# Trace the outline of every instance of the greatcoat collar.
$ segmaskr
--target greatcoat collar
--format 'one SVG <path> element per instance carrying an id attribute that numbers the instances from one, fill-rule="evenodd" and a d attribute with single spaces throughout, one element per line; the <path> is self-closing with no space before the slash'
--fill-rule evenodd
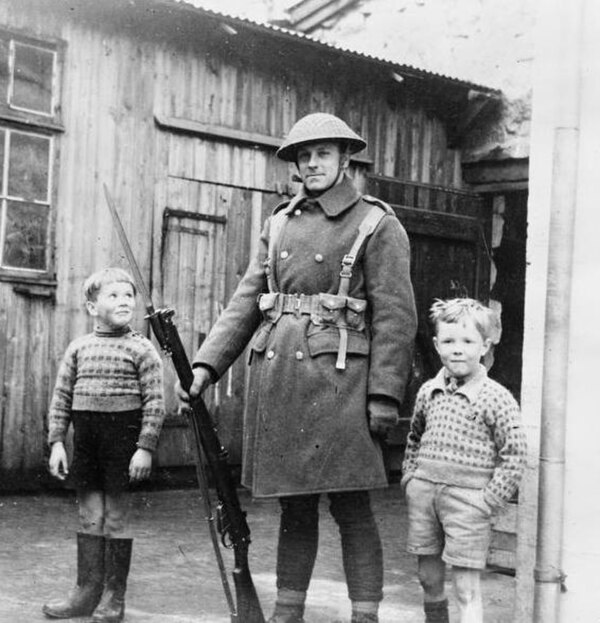
<path id="1" fill-rule="evenodd" d="M 332 187 L 317 197 L 312 197 L 307 194 L 303 185 L 300 191 L 293 198 L 285 209 L 286 214 L 290 212 L 297 206 L 305 201 L 310 201 L 320 206 L 329 218 L 336 217 L 357 203 L 361 196 L 350 178 L 345 173 L 340 183 Z"/>

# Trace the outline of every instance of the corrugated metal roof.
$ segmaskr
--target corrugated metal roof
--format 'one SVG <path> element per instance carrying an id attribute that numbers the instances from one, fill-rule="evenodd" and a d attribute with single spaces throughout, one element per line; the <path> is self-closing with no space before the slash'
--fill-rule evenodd
<path id="1" fill-rule="evenodd" d="M 161 4 L 179 5 L 205 14 L 213 18 L 222 19 L 237 25 L 248 27 L 264 33 L 287 38 L 300 44 L 305 44 L 335 52 L 347 57 L 388 66 L 392 70 L 400 75 L 435 80 L 450 83 L 454 86 L 475 90 L 492 95 L 501 93 L 498 89 L 493 88 L 428 70 L 418 68 L 411 65 L 402 64 L 392 59 L 372 55 L 318 39 L 309 35 L 273 24 L 260 22 L 244 17 L 230 13 L 221 12 L 195 5 L 192 0 L 162 0 Z"/>

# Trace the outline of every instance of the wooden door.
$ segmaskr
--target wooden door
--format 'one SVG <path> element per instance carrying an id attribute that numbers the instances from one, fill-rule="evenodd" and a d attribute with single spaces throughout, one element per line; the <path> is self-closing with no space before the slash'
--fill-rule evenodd
<path id="1" fill-rule="evenodd" d="M 160 295 L 161 305 L 175 310 L 174 320 L 189 358 L 191 359 L 230 298 L 244 273 L 257 244 L 260 227 L 266 214 L 280 198 L 273 192 L 216 183 L 178 180 L 172 187 L 169 199 L 172 205 L 187 205 L 187 209 L 166 206 L 163 211 L 160 253 Z M 211 387 L 204 396 L 217 428 L 220 440 L 227 449 L 232 465 L 241 463 L 242 439 L 242 417 L 244 402 L 246 373 L 245 358 L 240 357 L 217 384 Z M 177 415 L 177 402 L 173 388 L 176 378 L 172 365 L 165 365 L 165 389 L 168 415 L 159 445 L 158 462 L 161 467 L 183 467 L 193 465 L 194 455 L 186 419 Z M 194 192 L 180 192 L 182 185 L 193 187 Z M 187 204 L 182 198 L 192 198 Z"/>
<path id="2" fill-rule="evenodd" d="M 489 297 L 489 280 L 491 261 L 491 213 L 480 196 L 469 192 L 372 175 L 367 180 L 368 192 L 390 204 L 408 233 L 411 245 L 411 277 L 415 294 L 418 316 L 418 328 L 412 378 L 407 398 L 403 406 L 401 424 L 391 437 L 391 442 L 400 445 L 404 444 L 416 391 L 425 380 L 434 376 L 440 366 L 439 359 L 433 347 L 431 326 L 428 320 L 428 311 L 435 298 L 468 296 L 486 301 Z"/>
<path id="3" fill-rule="evenodd" d="M 222 272 L 225 259 L 224 246 L 226 217 L 175 209 L 167 207 L 163 213 L 161 237 L 161 287 L 160 298 L 162 306 L 175 310 L 174 321 L 190 360 L 223 304 L 223 284 L 219 276 Z M 168 416 L 161 439 L 158 457 L 159 464 L 172 466 L 187 465 L 193 462 L 195 456 L 185 420 L 177 415 L 177 401 L 174 391 L 176 376 L 172 365 L 165 365 L 165 397 Z"/>

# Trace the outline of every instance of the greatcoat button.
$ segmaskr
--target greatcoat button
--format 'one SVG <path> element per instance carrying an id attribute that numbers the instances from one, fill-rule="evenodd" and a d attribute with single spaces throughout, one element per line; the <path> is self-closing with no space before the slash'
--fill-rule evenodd
<path id="1" fill-rule="evenodd" d="M 316 262 L 320 263 L 323 262 L 324 259 L 322 254 L 318 253 L 319 254 L 316 254 L 314 258 Z"/>
<path id="2" fill-rule="evenodd" d="M 273 350 L 269 350 L 267 353 L 267 357 L 268 359 L 272 359 L 274 357 L 275 353 Z"/>
<path id="3" fill-rule="evenodd" d="M 303 212 L 299 209 L 297 209 L 294 211 L 294 215 L 296 216 L 300 216 L 302 213 Z"/>
<path id="4" fill-rule="evenodd" d="M 280 256 L 282 259 L 286 259 L 289 255 L 290 254 L 286 251 L 282 251 L 280 255 Z"/>
<path id="5" fill-rule="evenodd" d="M 304 356 L 303 352 L 301 351 L 297 351 L 295 355 L 296 359 L 299 360 L 303 360 Z"/>

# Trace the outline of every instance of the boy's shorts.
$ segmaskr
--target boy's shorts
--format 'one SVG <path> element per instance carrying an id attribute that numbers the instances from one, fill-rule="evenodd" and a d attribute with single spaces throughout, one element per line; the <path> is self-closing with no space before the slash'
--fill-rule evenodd
<path id="1" fill-rule="evenodd" d="M 74 433 L 73 444 L 74 448 L 72 465 L 70 469 L 69 480 L 77 490 L 102 491 L 114 494 L 125 491 L 130 487 L 129 464 L 133 455 L 137 449 L 136 445 L 139 437 L 142 415 L 140 410 L 121 412 L 101 412 L 73 411 L 72 418 Z"/>
<path id="2" fill-rule="evenodd" d="M 491 537 L 491 524 L 492 510 L 484 500 L 483 490 L 436 483 L 412 477 L 407 484 L 406 491 L 409 524 L 407 548 L 408 552 L 418 555 L 441 555 L 443 560 L 450 565 L 478 569 L 485 568 Z"/>

